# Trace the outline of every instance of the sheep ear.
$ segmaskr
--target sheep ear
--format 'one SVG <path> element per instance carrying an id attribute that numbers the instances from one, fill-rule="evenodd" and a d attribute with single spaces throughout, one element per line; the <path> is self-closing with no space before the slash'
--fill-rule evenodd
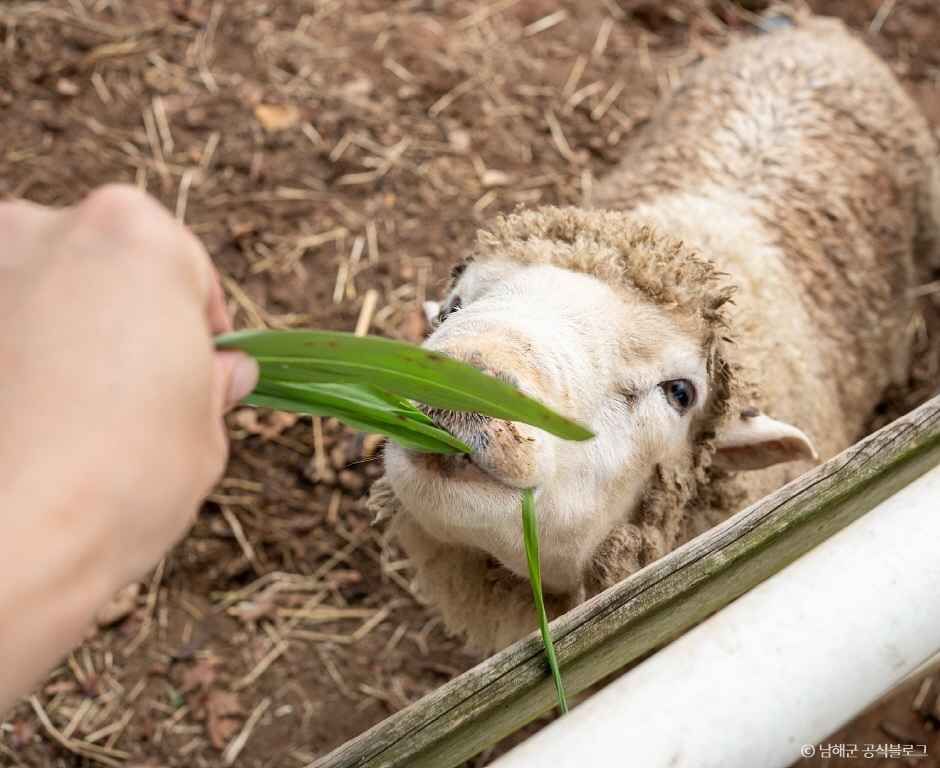
<path id="1" fill-rule="evenodd" d="M 804 459 L 817 460 L 819 456 L 809 437 L 797 427 L 771 418 L 754 409 L 746 409 L 718 436 L 716 453 L 713 458 L 713 466 L 731 471 L 756 470 L 782 463 Z"/>
<path id="2" fill-rule="evenodd" d="M 429 326 L 433 326 L 439 315 L 442 303 L 428 300 L 423 303 L 423 310 L 425 318 Z"/>

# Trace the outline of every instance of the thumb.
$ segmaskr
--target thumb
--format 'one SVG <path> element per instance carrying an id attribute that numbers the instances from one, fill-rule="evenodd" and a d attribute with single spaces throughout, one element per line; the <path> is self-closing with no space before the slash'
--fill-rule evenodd
<path id="1" fill-rule="evenodd" d="M 259 372 L 257 361 L 253 358 L 239 351 L 220 351 L 215 353 L 214 387 L 215 391 L 213 401 L 219 405 L 222 412 L 226 412 L 254 390 L 258 380 Z"/>

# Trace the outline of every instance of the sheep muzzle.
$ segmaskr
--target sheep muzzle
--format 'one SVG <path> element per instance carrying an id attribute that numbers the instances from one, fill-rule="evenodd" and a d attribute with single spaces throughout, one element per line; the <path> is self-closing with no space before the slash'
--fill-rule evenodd
<path id="1" fill-rule="evenodd" d="M 466 443 L 475 451 L 485 449 L 487 440 L 485 438 L 486 430 L 492 419 L 480 413 L 455 411 L 432 408 L 419 403 L 418 408 L 428 416 L 433 423 Z"/>

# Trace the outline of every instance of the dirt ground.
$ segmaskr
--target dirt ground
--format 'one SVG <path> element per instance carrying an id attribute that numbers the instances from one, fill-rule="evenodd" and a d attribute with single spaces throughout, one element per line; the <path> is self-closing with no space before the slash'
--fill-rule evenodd
<path id="1" fill-rule="evenodd" d="M 7 0 L 0 4 L 0 194 L 64 206 L 105 181 L 135 182 L 156 195 L 202 238 L 221 271 L 236 326 L 354 328 L 360 320 L 374 332 L 418 341 L 424 331 L 419 302 L 435 294 L 482 219 L 522 204 L 579 203 L 595 180 L 619 159 L 622 138 L 644 121 L 684 68 L 753 30 L 765 2 L 592 0 Z M 331 424 L 242 410 L 231 416 L 232 463 L 191 533 L 114 616 L 0 724 L 0 766 L 303 766 L 474 664 L 410 592 L 408 564 L 371 525 L 361 497 L 379 471 L 375 443 Z M 889 60 L 936 126 L 940 125 L 940 5 L 931 0 L 813 0 L 812 9 L 842 17 Z M 880 759 L 869 764 L 940 766 L 940 674 L 895 696 L 832 739 L 844 743 L 928 744 L 928 760 Z M 907 391 L 897 393 L 872 419 L 876 426 L 924 399 L 936 387 L 940 348 L 940 290 L 929 284 L 923 291 L 918 362 Z M 817 760 L 812 765 L 850 765 L 855 761 Z"/>

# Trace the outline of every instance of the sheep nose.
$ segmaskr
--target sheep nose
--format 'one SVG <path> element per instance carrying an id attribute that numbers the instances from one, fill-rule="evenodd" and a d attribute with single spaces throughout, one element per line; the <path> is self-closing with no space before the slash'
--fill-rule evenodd
<path id="1" fill-rule="evenodd" d="M 475 448 L 482 448 L 487 439 L 484 435 L 493 419 L 483 414 L 418 406 L 438 426 L 465 440 Z M 476 347 L 463 344 L 437 349 L 442 353 L 467 364 L 486 374 L 518 388 L 519 378 L 516 373 Z"/>
<path id="2" fill-rule="evenodd" d="M 480 356 L 479 358 L 473 357 L 466 362 L 486 374 L 516 388 L 520 388 L 520 381 L 518 375 L 509 369 L 488 363 Z"/>
<path id="3" fill-rule="evenodd" d="M 438 349 L 440 352 L 469 365 L 488 375 L 507 383 L 516 388 L 520 388 L 520 381 L 518 375 L 507 365 L 499 359 L 504 356 L 500 354 L 486 353 L 477 348 L 462 345 L 454 347 Z"/>
<path id="4" fill-rule="evenodd" d="M 453 332 L 444 338 L 431 338 L 425 347 L 464 363 L 523 392 L 529 396 L 544 399 L 543 384 L 544 378 L 538 367 L 533 343 L 526 338 L 508 333 L 504 329 L 488 328 L 483 332 L 462 334 Z M 469 426 L 479 429 L 490 421 L 478 416 Z M 450 429 L 450 424 L 441 424 L 446 428 Z"/>
<path id="5" fill-rule="evenodd" d="M 513 487 L 524 488 L 538 484 L 542 469 L 551 463 L 551 453 L 544 450 L 545 442 L 528 427 L 475 413 L 435 409 L 426 409 L 426 413 L 434 422 L 471 447 L 471 457 L 451 460 L 455 471 L 466 466 L 468 461 L 481 471 Z M 432 338 L 426 346 L 448 356 L 466 363 L 532 396 L 540 397 L 540 371 L 534 343 L 521 335 L 512 335 L 504 327 L 492 327 L 481 333 L 452 333 L 447 337 Z"/>

